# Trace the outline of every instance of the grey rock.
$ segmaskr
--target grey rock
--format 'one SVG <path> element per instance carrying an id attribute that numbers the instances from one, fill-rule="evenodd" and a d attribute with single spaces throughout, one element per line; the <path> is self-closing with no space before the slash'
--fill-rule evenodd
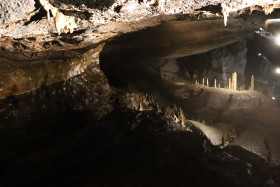
<path id="1" fill-rule="evenodd" d="M 21 20 L 27 16 L 25 15 L 27 15 L 35 9 L 35 1 L 33 0 L 1 0 L 0 5 L 0 24 L 2 24 L 14 22 Z"/>

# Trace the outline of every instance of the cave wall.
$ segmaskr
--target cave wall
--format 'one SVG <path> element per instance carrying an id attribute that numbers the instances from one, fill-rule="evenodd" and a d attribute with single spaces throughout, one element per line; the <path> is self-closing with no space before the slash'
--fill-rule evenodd
<path id="1" fill-rule="evenodd" d="M 276 68 L 279 66 L 274 63 L 270 62 L 264 54 L 262 54 L 260 50 L 255 48 L 251 40 L 250 39 L 248 45 L 250 46 L 248 50 L 247 57 L 248 62 L 247 63 L 246 67 L 245 72 L 246 77 L 245 78 L 248 85 L 250 80 L 251 75 L 254 75 L 255 79 L 255 86 L 256 90 L 263 92 L 266 95 L 272 97 L 279 98 L 280 94 L 279 93 L 280 87 L 279 78 L 279 74 L 276 73 Z M 260 45 L 256 47 L 264 47 Z"/>
<path id="2" fill-rule="evenodd" d="M 228 78 L 232 76 L 232 73 L 237 72 L 238 76 L 238 84 L 244 84 L 244 74 L 247 61 L 247 57 L 246 56 L 247 52 L 246 43 L 244 40 L 243 42 L 239 42 L 226 46 L 216 49 L 210 51 L 206 53 L 199 54 L 185 57 L 177 59 L 177 63 L 181 70 L 181 74 L 186 79 L 190 81 L 197 81 L 201 83 L 203 78 L 207 79 L 208 78 L 211 83 L 211 87 L 215 78 L 217 81 L 224 85 L 228 84 Z"/>
<path id="3" fill-rule="evenodd" d="M 32 89 L 26 93 L 19 95 L 13 95 L 0 100 L 0 128 L 13 128 L 26 127 L 26 125 L 31 125 L 39 120 L 44 120 L 50 118 L 50 117 L 59 115 L 64 112 L 71 111 L 89 112 L 92 117 L 99 119 L 105 115 L 111 110 L 110 99 L 111 89 L 106 78 L 100 68 L 98 55 L 100 54 L 92 50 L 86 53 L 92 58 L 81 57 L 87 61 L 86 67 L 83 63 L 79 64 L 76 64 L 72 62 L 74 66 L 69 69 L 69 71 L 64 67 L 54 63 L 52 68 L 46 66 L 40 69 L 50 70 L 45 76 L 46 79 L 50 79 L 51 83 L 47 85 L 47 80 L 41 85 L 39 85 L 41 81 L 38 77 L 31 80 L 28 83 L 39 86 L 36 90 Z M 68 80 L 63 80 L 61 76 L 66 73 L 71 74 L 71 78 L 64 78 Z M 28 84 L 24 87 L 22 88 L 30 88 Z M 41 74 L 40 70 L 37 74 Z"/>

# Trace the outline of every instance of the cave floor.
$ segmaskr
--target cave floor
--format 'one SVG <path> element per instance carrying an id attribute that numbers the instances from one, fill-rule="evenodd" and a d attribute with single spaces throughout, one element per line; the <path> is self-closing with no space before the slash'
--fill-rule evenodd
<path id="1" fill-rule="evenodd" d="M 263 159 L 239 147 L 231 146 L 224 149 L 220 149 L 212 145 L 208 139 L 196 128 L 192 128 L 192 132 L 186 130 L 174 122 L 162 112 L 152 111 L 145 111 L 141 112 L 126 108 L 116 107 L 113 111 L 100 120 L 94 120 L 85 112 L 65 112 L 64 114 L 55 116 L 47 120 L 37 122 L 25 129 L 1 129 L 0 134 L 0 162 L 1 172 L 0 183 L 4 186 L 105 186 L 226 186 L 261 186 L 271 183 L 279 184 L 279 168 L 271 166 Z"/>

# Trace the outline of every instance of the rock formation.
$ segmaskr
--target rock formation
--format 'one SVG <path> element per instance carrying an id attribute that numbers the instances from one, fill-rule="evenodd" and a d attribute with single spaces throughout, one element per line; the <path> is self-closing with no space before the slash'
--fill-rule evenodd
<path id="1" fill-rule="evenodd" d="M 254 32 L 264 25 L 264 20 L 280 17 L 280 1 L 268 0 L 94 0 L 0 0 L 0 180 L 0 186 L 57 186 L 241 186 L 280 186 L 279 106 L 280 94 L 272 97 L 272 89 L 276 90 L 279 79 L 263 79 L 259 72 L 269 77 L 273 65 L 268 63 L 254 48 L 254 44 L 249 45 Z"/>

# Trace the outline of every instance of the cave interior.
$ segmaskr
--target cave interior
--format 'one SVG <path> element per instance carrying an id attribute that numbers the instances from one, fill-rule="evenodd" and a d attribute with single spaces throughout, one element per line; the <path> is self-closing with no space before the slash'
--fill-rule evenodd
<path id="1" fill-rule="evenodd" d="M 0 5 L 0 186 L 243 186 L 280 186 L 280 64 L 279 60 L 280 42 L 280 2 L 269 0 L 265 1 L 257 0 L 215 1 L 135 0 L 22 0 L 16 1 L 2 0 Z"/>

